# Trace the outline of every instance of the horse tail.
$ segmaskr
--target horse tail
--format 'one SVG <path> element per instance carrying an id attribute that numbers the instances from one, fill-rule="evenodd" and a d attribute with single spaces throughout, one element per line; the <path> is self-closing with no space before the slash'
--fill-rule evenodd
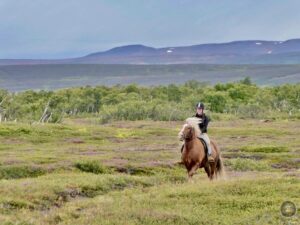
<path id="1" fill-rule="evenodd" d="M 212 141 L 209 143 L 211 143 L 215 150 L 217 154 L 216 161 L 216 179 L 219 175 L 220 178 L 225 178 L 226 174 L 225 173 L 225 168 L 223 162 L 223 160 L 221 156 L 221 152 L 220 149 L 216 143 L 217 142 Z"/>
<path id="2" fill-rule="evenodd" d="M 216 143 L 213 141 L 211 141 L 212 144 L 215 148 L 218 155 L 216 165 L 216 175 L 221 177 L 224 178 L 225 178 L 226 174 L 225 173 L 225 168 L 223 163 L 223 159 L 222 159 L 220 150 Z"/>
<path id="3" fill-rule="evenodd" d="M 223 163 L 223 161 L 220 155 L 217 161 L 216 168 L 218 176 L 223 177 L 225 176 L 225 169 Z"/>

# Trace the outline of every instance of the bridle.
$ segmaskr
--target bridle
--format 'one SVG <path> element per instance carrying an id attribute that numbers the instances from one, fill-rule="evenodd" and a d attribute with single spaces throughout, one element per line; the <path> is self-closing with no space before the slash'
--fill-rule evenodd
<path id="1" fill-rule="evenodd" d="M 184 140 L 189 142 L 190 141 L 194 138 L 194 135 L 190 135 L 190 137 L 185 137 L 187 136 L 183 134 L 183 138 Z M 191 133 L 193 131 L 193 127 L 191 127 L 190 130 Z"/>

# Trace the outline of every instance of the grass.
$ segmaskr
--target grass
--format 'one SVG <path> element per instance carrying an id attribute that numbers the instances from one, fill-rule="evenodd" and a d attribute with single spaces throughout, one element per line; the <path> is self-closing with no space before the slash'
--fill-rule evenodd
<path id="1" fill-rule="evenodd" d="M 175 183 L 155 182 L 155 179 L 120 176 L 111 175 L 96 179 L 93 174 L 88 182 L 82 181 L 79 176 L 74 176 L 76 182 L 83 182 L 78 190 L 72 189 L 59 190 L 46 196 L 36 196 L 37 199 L 42 198 L 48 200 L 47 216 L 43 216 L 45 209 L 36 208 L 22 200 L 12 202 L 6 201 L 6 206 L 10 205 L 9 210 L 23 222 L 33 221 L 33 224 L 56 224 L 58 217 L 61 224 L 229 224 L 281 224 L 281 220 L 285 219 L 280 216 L 279 208 L 283 200 L 289 199 L 295 202 L 299 201 L 298 178 L 269 177 L 263 176 L 255 179 L 245 176 L 239 179 L 211 182 L 205 180 L 203 176 L 196 178 L 194 184 L 184 183 Z M 22 214 L 29 208 L 32 217 Z M 72 179 L 61 174 L 65 180 Z M 9 216 L 9 213 L 3 215 Z"/>
<path id="2" fill-rule="evenodd" d="M 90 119 L 68 119 L 62 124 L 34 124 L 4 123 L 0 124 L 0 224 L 115 224 L 234 224 L 299 224 L 299 214 L 291 218 L 284 218 L 279 211 L 281 203 L 286 200 L 293 201 L 299 208 L 300 196 L 299 164 L 300 142 L 299 121 L 278 121 L 267 123 L 251 120 L 233 120 L 214 122 L 210 125 L 209 132 L 221 148 L 228 179 L 210 182 L 202 170 L 194 177 L 194 183 L 187 183 L 185 168 L 176 164 L 180 159 L 180 144 L 177 140 L 177 134 L 182 124 L 178 122 L 140 121 L 131 122 L 121 121 L 102 125 Z"/>
<path id="3" fill-rule="evenodd" d="M 236 158 L 238 159 L 233 159 L 226 161 L 226 164 L 224 164 L 232 169 L 232 170 L 237 171 L 265 171 L 270 170 L 270 169 L 267 163 L 262 161 L 258 161 L 250 159 Z"/>

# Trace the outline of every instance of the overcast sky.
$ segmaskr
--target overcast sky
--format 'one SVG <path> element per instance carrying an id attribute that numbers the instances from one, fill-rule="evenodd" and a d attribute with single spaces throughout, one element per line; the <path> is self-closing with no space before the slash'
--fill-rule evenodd
<path id="1" fill-rule="evenodd" d="M 236 40 L 283 40 L 295 38 L 300 38 L 300 0 L 0 0 L 0 58 L 62 58 L 82 56 L 89 53 L 106 50 L 116 46 L 132 44 L 142 44 L 155 47 L 177 46 L 217 42 L 226 42 Z"/>

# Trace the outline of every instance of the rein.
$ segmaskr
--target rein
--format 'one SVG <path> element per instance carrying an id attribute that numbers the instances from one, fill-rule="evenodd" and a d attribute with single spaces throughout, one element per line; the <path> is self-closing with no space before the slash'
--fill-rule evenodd
<path id="1" fill-rule="evenodd" d="M 194 139 L 194 136 L 193 136 L 189 138 L 184 138 L 184 141 L 190 142 L 191 141 Z"/>

